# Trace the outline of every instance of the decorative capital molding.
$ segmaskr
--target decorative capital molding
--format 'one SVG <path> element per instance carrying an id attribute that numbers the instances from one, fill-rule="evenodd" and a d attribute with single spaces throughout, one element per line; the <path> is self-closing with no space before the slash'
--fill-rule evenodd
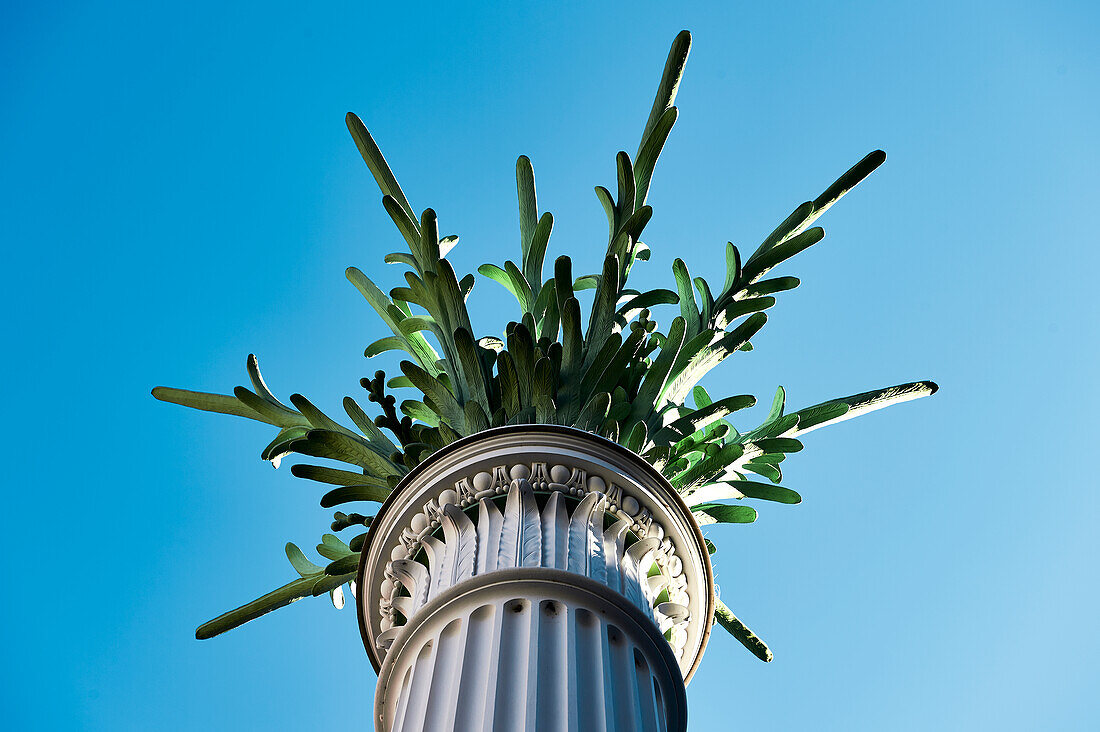
<path id="1" fill-rule="evenodd" d="M 370 528 L 359 566 L 357 600 L 360 628 L 369 657 L 377 670 L 406 622 L 427 603 L 456 584 L 498 570 L 528 567 L 552 568 L 579 574 L 608 586 L 652 619 L 670 643 L 685 680 L 695 671 L 709 636 L 714 605 L 713 577 L 705 542 L 687 506 L 662 476 L 642 458 L 616 443 L 574 428 L 546 425 L 525 425 L 488 430 L 448 445 L 407 475 L 383 505 Z"/>

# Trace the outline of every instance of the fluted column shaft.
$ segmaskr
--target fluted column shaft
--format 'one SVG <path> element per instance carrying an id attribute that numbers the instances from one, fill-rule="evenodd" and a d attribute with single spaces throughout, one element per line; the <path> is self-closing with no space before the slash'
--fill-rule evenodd
<path id="1" fill-rule="evenodd" d="M 681 732 L 686 729 L 686 698 L 676 658 L 654 623 L 623 597 L 591 579 L 563 571 L 537 568 L 504 570 L 463 582 L 421 609 L 392 648 L 381 670 L 375 710 L 380 729 L 390 732 Z"/>

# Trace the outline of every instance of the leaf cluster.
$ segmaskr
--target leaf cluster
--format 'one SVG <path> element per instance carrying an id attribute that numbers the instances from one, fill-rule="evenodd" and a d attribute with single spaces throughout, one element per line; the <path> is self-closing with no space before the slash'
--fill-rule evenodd
<path id="1" fill-rule="evenodd" d="M 607 437 L 644 456 L 684 497 L 700 524 L 753 522 L 758 514 L 744 499 L 799 503 L 799 494 L 781 484 L 783 460 L 802 449 L 801 436 L 817 428 L 936 391 L 932 382 L 916 382 L 863 393 L 788 412 L 784 388 L 778 388 L 765 420 L 755 428 L 738 430 L 731 415 L 757 403 L 751 394 L 712 399 L 699 381 L 734 353 L 750 350 L 779 294 L 799 286 L 797 277 L 770 275 L 775 268 L 823 239 L 817 219 L 886 159 L 881 150 L 870 153 L 811 201 L 800 204 L 745 258 L 731 241 L 724 246 L 725 278 L 719 287 L 692 275 L 681 258 L 672 263 L 673 288 L 638 291 L 626 285 L 634 267 L 651 256 L 642 236 L 654 213 L 647 200 L 656 165 L 679 114 L 674 104 L 691 44 L 684 31 L 674 41 L 635 155 L 622 151 L 615 156 L 616 192 L 599 185 L 594 190 L 609 223 L 601 271 L 577 276 L 568 256 L 558 256 L 545 272 L 554 216 L 539 210 L 532 162 L 523 155 L 516 164 L 520 249 L 518 261 L 482 265 L 477 272 L 507 288 L 519 304 L 519 315 L 500 336 L 478 336 L 465 306 L 476 277 L 458 274 L 446 256 L 459 243 L 456 235 L 441 236 L 436 213 L 429 207 L 417 215 L 367 128 L 355 114 L 347 114 L 347 127 L 382 194 L 381 202 L 408 249 L 386 255 L 385 262 L 402 266 L 404 283 L 386 292 L 360 269 L 348 268 L 347 277 L 390 331 L 365 347 L 368 360 L 388 351 L 401 351 L 400 374 L 387 381 L 383 371 L 360 383 L 381 413 L 371 419 L 351 396 L 342 405 L 354 429 L 339 424 L 298 393 L 285 405 L 265 386 L 254 355 L 245 364 L 253 388 L 238 386 L 231 396 L 156 387 L 155 398 L 203 410 L 242 416 L 274 425 L 279 431 L 260 456 L 276 465 L 290 453 L 340 462 L 352 469 L 297 463 L 292 474 L 331 486 L 320 500 L 324 508 L 355 501 L 382 501 L 403 475 L 444 445 L 492 427 L 535 423 L 573 426 Z M 300 578 L 199 628 L 198 637 L 209 637 L 300 598 L 333 590 L 353 576 L 358 548 L 327 534 L 318 551 L 331 561 L 325 568 L 310 563 L 292 543 L 286 551 Z M 758 656 L 770 661 L 770 650 L 722 604 L 715 619 Z M 333 531 L 369 523 L 369 516 L 336 513 Z M 663 329 L 655 318 L 655 309 L 665 307 L 671 316 Z M 388 389 L 413 393 L 400 402 Z"/>

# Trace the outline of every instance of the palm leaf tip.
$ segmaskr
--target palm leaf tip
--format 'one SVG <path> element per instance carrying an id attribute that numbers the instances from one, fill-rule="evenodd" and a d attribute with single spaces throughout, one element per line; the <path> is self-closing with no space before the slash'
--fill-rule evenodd
<path id="1" fill-rule="evenodd" d="M 240 402 L 235 396 L 193 391 L 169 387 L 158 386 L 151 389 L 151 395 L 157 400 L 204 411 L 240 416 L 260 421 L 266 421 L 264 417 L 248 406 Z"/>
<path id="2" fill-rule="evenodd" d="M 896 404 L 929 396 L 939 391 L 939 386 L 933 381 L 919 381 L 878 389 L 825 402 L 798 411 L 799 421 L 798 426 L 792 436 L 798 437 L 805 433 L 825 426 L 834 424 Z"/>
<path id="3" fill-rule="evenodd" d="M 717 622 L 740 642 L 759 659 L 765 662 L 771 662 L 774 656 L 768 645 L 752 631 L 720 600 L 716 600 L 716 604 L 714 617 Z"/>
<path id="4" fill-rule="evenodd" d="M 253 601 L 219 616 L 199 626 L 196 630 L 196 639 L 201 640 L 209 639 L 240 626 L 263 615 L 290 604 L 298 600 L 311 595 L 313 587 L 316 582 L 316 577 L 297 579 Z"/>
<path id="5" fill-rule="evenodd" d="M 670 49 L 650 114 L 643 132 L 642 139 L 643 144 L 666 110 L 674 105 L 691 46 L 691 33 L 686 29 L 679 32 L 675 38 Z"/>

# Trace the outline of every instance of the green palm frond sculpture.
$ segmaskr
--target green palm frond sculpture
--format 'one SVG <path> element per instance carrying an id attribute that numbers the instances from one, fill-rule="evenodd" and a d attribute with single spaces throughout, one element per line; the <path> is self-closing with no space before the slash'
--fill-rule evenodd
<path id="1" fill-rule="evenodd" d="M 392 332 L 365 348 L 368 359 L 392 349 L 406 352 L 400 375 L 387 381 L 382 371 L 360 383 L 382 414 L 372 417 L 350 396 L 343 403 L 354 429 L 343 426 L 297 393 L 284 405 L 267 387 L 251 354 L 246 362 L 252 388 L 237 386 L 231 396 L 157 387 L 155 398 L 198 409 L 246 417 L 273 425 L 279 430 L 261 456 L 276 465 L 290 453 L 346 463 L 350 470 L 298 463 L 290 469 L 295 476 L 334 486 L 320 498 L 322 507 L 384 500 L 403 475 L 444 445 L 492 427 L 533 423 L 568 425 L 603 435 L 644 456 L 681 493 L 700 524 L 755 521 L 756 511 L 743 498 L 798 504 L 801 496 L 780 484 L 782 460 L 802 448 L 802 434 L 892 404 L 932 394 L 938 387 L 928 380 L 879 389 L 788 412 L 783 388 L 778 388 L 765 422 L 751 429 L 735 428 L 730 415 L 757 402 L 751 395 L 712 397 L 698 384 L 705 375 L 734 353 L 750 349 L 778 295 L 799 286 L 795 276 L 769 276 L 777 266 L 821 240 L 825 233 L 813 222 L 885 160 L 883 151 L 871 152 L 815 199 L 799 205 L 746 259 L 732 243 L 725 244 L 726 275 L 719 287 L 691 274 L 680 258 L 673 263 L 674 289 L 634 290 L 626 285 L 633 267 L 651 254 L 641 238 L 654 210 L 646 202 L 655 166 L 679 112 L 673 105 L 691 44 L 686 30 L 675 39 L 635 156 L 618 152 L 616 193 L 599 185 L 595 190 L 609 222 L 607 245 L 601 272 L 577 277 L 567 256 L 556 257 L 551 275 L 544 271 L 554 217 L 539 211 L 531 162 L 523 156 L 516 163 L 521 251 L 519 261 L 482 265 L 477 271 L 507 288 L 519 302 L 520 314 L 501 337 L 476 335 L 465 304 L 476 280 L 472 274 L 458 275 L 446 257 L 458 237 L 441 237 L 434 210 L 414 211 L 362 120 L 349 112 L 346 125 L 383 194 L 382 203 L 409 249 L 387 255 L 384 261 L 406 267 L 405 284 L 386 293 L 358 268 L 349 268 L 346 275 Z M 313 565 L 294 543 L 285 552 L 300 578 L 198 628 L 197 637 L 209 638 L 303 597 L 331 593 L 342 604 L 342 585 L 353 580 L 365 533 L 345 543 L 330 532 L 316 548 L 329 564 Z M 761 658 L 770 661 L 771 653 L 720 601 L 715 619 Z M 370 525 L 370 516 L 337 512 L 331 530 Z M 652 311 L 664 305 L 673 316 L 662 331 Z M 415 396 L 397 403 L 392 389 L 411 389 Z"/>

